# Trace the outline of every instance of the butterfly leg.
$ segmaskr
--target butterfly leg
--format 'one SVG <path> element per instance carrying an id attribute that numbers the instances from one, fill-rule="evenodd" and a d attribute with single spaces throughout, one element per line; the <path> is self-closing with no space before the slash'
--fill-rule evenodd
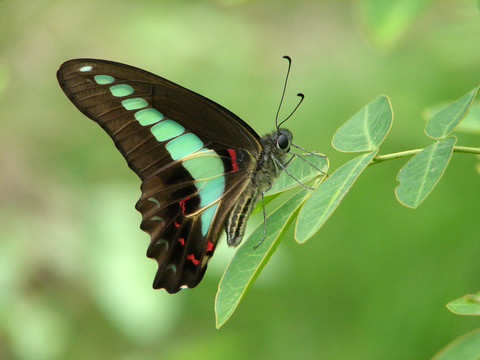
<path id="1" fill-rule="evenodd" d="M 314 165 L 304 158 L 304 155 L 296 154 L 292 155 L 297 157 L 308 164 L 313 168 L 320 172 L 323 175 L 327 177 L 328 177 L 328 174 L 323 171 Z"/>
<path id="2" fill-rule="evenodd" d="M 292 178 L 298 183 L 307 189 L 312 190 L 314 190 L 315 189 L 304 184 L 292 175 L 280 161 L 272 155 L 271 155 L 274 160 L 286 173 L 286 174 Z"/>
<path id="3" fill-rule="evenodd" d="M 292 154 L 292 156 L 284 165 L 285 169 L 293 159 L 294 158 L 296 154 Z"/>
<path id="4" fill-rule="evenodd" d="M 310 155 L 318 157 L 324 158 L 328 157 L 326 155 L 320 154 L 307 150 L 300 146 L 293 144 L 290 145 L 292 146 L 299 149 L 304 151 L 308 153 L 305 155 L 306 154 L 301 155 L 301 154 L 292 153 L 294 157 L 295 156 L 296 156 L 302 160 L 307 163 L 314 168 L 327 177 L 328 177 L 328 174 L 323 171 L 319 169 L 304 158 L 304 156 L 308 156 Z M 292 159 L 288 160 L 291 161 Z"/>
<path id="5" fill-rule="evenodd" d="M 272 185 L 268 185 L 270 186 L 261 193 L 262 200 L 262 204 L 264 221 L 264 229 L 263 234 L 261 240 L 252 248 L 254 249 L 258 248 L 264 240 L 266 233 L 266 221 L 267 223 L 266 216 L 266 212 L 265 205 L 264 194 L 271 189 Z"/>

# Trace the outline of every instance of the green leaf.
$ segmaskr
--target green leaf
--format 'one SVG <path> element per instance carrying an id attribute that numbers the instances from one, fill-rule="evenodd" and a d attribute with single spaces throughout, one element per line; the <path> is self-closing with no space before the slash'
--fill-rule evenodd
<path id="1" fill-rule="evenodd" d="M 312 237 L 324 223 L 335 209 L 346 194 L 350 189 L 355 181 L 377 153 L 378 149 L 370 153 L 362 155 L 349 161 L 338 169 L 329 177 L 323 181 L 305 203 L 300 212 L 296 225 L 295 237 L 297 242 L 302 243 Z"/>
<path id="2" fill-rule="evenodd" d="M 332 143 L 333 147 L 340 151 L 347 152 L 353 152 L 372 151 L 380 145 L 389 131 L 391 127 L 393 119 L 393 114 L 390 102 L 387 96 L 379 96 L 360 110 L 338 129 L 333 138 Z"/>
<path id="3" fill-rule="evenodd" d="M 468 112 L 477 93 L 479 87 L 476 87 L 471 91 L 433 116 L 427 123 L 425 129 L 426 136 L 436 139 L 442 139 L 449 135 L 453 130 L 462 120 Z"/>
<path id="4" fill-rule="evenodd" d="M 262 237 L 264 228 L 263 222 L 257 227 L 238 250 L 226 270 L 220 283 L 216 301 L 217 327 L 222 326 L 233 313 L 248 289 L 259 274 L 275 250 L 288 227 L 298 212 L 298 208 L 312 192 L 303 189 L 278 207 L 267 219 L 268 226 L 264 241 L 258 248 L 254 249 Z M 328 159 L 325 155 L 318 153 L 308 153 L 295 157 L 286 168 L 292 176 L 290 176 L 283 170 L 265 197 L 265 203 L 269 202 L 282 192 L 300 186 L 299 181 L 305 184 L 316 178 L 324 177 L 328 169 Z M 260 201 L 255 208 L 254 213 L 263 207 Z"/>
<path id="5" fill-rule="evenodd" d="M 432 0 L 408 0 L 396 1 L 374 0 L 363 0 L 360 4 L 363 15 L 363 21 L 373 41 L 378 45 L 385 47 L 395 44 L 406 32 L 411 24 L 426 7 L 430 4 Z"/>
<path id="6" fill-rule="evenodd" d="M 449 161 L 456 141 L 454 136 L 438 141 L 431 145 L 421 151 L 408 161 L 406 165 L 400 170 L 397 176 L 397 180 L 401 183 L 396 187 L 395 192 L 397 198 L 399 202 L 408 207 L 414 208 L 418 207 L 421 203 L 433 189 L 444 172 Z"/>
<path id="7" fill-rule="evenodd" d="M 216 324 L 217 328 L 221 327 L 229 318 L 232 315 L 239 303 L 270 258 L 296 215 L 301 205 L 312 192 L 306 189 L 301 189 L 267 217 L 266 235 L 261 245 L 254 249 L 263 235 L 264 227 L 263 222 L 258 225 L 249 237 L 245 240 L 243 245 L 237 251 L 226 270 L 220 282 L 216 298 L 216 303 L 215 307 L 216 315 Z"/>
<path id="8" fill-rule="evenodd" d="M 474 102 L 470 108 L 470 109 L 463 119 L 453 131 L 460 132 L 480 134 L 480 102 Z M 443 104 L 439 104 L 429 107 L 424 110 L 423 115 L 427 120 L 431 118 L 442 109 L 448 105 L 444 103 Z"/>
<path id="9" fill-rule="evenodd" d="M 473 331 L 462 336 L 458 338 L 443 349 L 434 356 L 431 360 L 478 360 L 480 352 L 480 328 Z"/>
<path id="10" fill-rule="evenodd" d="M 461 315 L 480 315 L 480 292 L 474 294 L 469 294 L 462 297 L 458 299 L 452 301 L 447 304 L 447 308 L 453 313 Z"/>

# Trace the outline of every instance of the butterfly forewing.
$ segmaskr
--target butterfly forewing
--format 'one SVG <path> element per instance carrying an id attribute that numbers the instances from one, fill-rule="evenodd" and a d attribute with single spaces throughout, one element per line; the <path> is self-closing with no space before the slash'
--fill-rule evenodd
<path id="1" fill-rule="evenodd" d="M 142 180 L 142 196 L 135 207 L 143 214 L 141 228 L 151 235 L 151 242 L 146 255 L 157 260 L 158 270 L 154 282 L 154 288 L 165 288 L 169 293 L 177 292 L 182 286 L 193 287 L 202 279 L 208 260 L 212 256 L 226 216 L 239 196 L 248 184 L 262 148 L 258 135 L 244 122 L 226 109 L 202 96 L 151 73 L 122 64 L 101 60 L 80 59 L 68 61 L 62 65 L 57 74 L 60 85 L 72 102 L 86 115 L 101 125 L 126 159 L 129 166 Z"/>

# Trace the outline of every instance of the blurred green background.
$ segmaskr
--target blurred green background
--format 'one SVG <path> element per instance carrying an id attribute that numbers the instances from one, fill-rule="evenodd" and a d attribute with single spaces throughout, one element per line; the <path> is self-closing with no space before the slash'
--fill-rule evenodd
<path id="1" fill-rule="evenodd" d="M 300 359 L 427 359 L 458 336 L 478 327 L 478 319 L 453 315 L 444 306 L 449 300 L 480 290 L 479 176 L 474 155 L 455 154 L 441 182 L 418 210 L 406 209 L 394 197 L 395 175 L 406 159 L 387 162 L 368 168 L 318 235 L 301 247 L 288 235 L 229 322 L 218 331 L 214 325 L 214 299 L 218 281 L 234 251 L 222 241 L 200 286 L 173 296 L 150 288 L 157 263 L 144 257 L 149 237 L 139 229 L 140 216 L 133 207 L 140 195 L 139 182 L 104 132 L 70 103 L 57 84 L 55 72 L 63 61 L 78 57 L 92 57 L 123 62 L 149 70 L 211 98 L 240 116 L 261 134 L 272 129 L 287 66 L 281 55 L 289 54 L 294 62 L 283 114 L 287 114 L 297 102 L 296 92 L 304 92 L 307 98 L 288 124 L 298 145 L 328 154 L 333 170 L 353 156 L 334 151 L 329 143 L 335 130 L 364 105 L 381 93 L 390 96 L 395 114 L 393 129 L 381 149 L 382 154 L 427 146 L 431 142 L 423 133 L 422 109 L 436 103 L 455 100 L 480 83 L 480 17 L 476 1 L 235 1 L 56 1 L 19 0 L 0 2 L 0 311 L 0 359 Z M 479 146 L 478 135 L 459 134 L 458 145 Z"/>

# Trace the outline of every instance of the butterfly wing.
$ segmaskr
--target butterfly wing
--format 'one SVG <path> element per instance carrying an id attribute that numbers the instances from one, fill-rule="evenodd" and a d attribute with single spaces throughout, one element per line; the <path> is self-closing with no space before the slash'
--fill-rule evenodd
<path id="1" fill-rule="evenodd" d="M 151 242 L 146 255 L 157 260 L 158 268 L 153 288 L 164 288 L 172 294 L 185 286 L 194 287 L 200 282 L 206 269 L 208 260 L 212 256 L 226 216 L 238 197 L 250 182 L 251 174 L 256 169 L 256 161 L 262 149 L 259 136 L 243 121 L 225 108 L 202 96 L 160 77 L 135 67 L 108 61 L 88 59 L 78 59 L 64 62 L 57 73 L 59 83 L 65 93 L 80 111 L 98 123 L 110 136 L 130 167 L 142 180 L 142 195 L 135 208 L 142 213 L 142 229 L 150 234 Z"/>

